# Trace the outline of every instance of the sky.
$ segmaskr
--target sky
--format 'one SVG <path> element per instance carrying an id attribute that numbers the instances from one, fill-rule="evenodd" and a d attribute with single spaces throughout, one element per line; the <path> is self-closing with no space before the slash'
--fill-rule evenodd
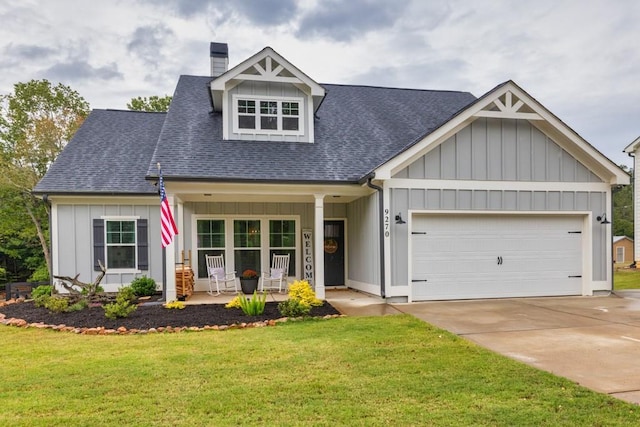
<path id="1" fill-rule="evenodd" d="M 70 86 L 95 108 L 126 109 L 126 104 L 135 96 L 172 95 L 179 75 L 210 75 L 209 42 L 228 43 L 230 68 L 268 45 L 318 83 L 352 84 L 408 88 L 467 91 L 479 97 L 507 79 L 515 82 L 591 144 L 617 164 L 633 165 L 631 159 L 621 151 L 640 134 L 640 0 L 303 0 L 0 0 L 0 94 L 12 93 L 14 84 L 40 78 Z"/>

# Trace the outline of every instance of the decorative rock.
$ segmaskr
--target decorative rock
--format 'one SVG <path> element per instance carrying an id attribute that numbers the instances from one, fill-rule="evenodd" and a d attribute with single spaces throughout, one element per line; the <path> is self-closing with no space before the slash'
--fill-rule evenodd
<path id="1" fill-rule="evenodd" d="M 121 334 L 127 332 L 127 329 L 125 327 L 121 326 L 122 327 L 117 328 L 117 332 Z"/>

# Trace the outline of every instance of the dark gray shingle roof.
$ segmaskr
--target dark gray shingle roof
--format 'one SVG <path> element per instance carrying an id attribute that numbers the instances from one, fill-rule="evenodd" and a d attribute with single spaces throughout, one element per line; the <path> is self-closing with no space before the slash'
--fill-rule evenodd
<path id="1" fill-rule="evenodd" d="M 264 141 L 223 141 L 222 136 L 222 115 L 212 112 L 208 87 L 212 77 L 181 76 L 148 172 L 151 177 L 157 175 L 155 163 L 161 161 L 164 177 L 204 180 L 240 180 L 318 182 L 357 182 L 378 166 L 392 158 L 446 122 L 460 110 L 475 101 L 476 97 L 466 92 L 417 90 L 345 85 L 322 85 L 328 92 L 316 115 L 315 126 L 315 144 L 303 143 Z"/>
<path id="2" fill-rule="evenodd" d="M 209 90 L 210 77 L 181 76 L 168 114 L 109 110 L 94 110 L 33 191 L 40 193 L 156 194 L 156 188 L 144 178 L 157 176 L 156 162 L 161 162 L 165 178 L 211 181 L 323 182 L 351 183 L 360 181 L 377 167 L 394 157 L 449 120 L 458 112 L 477 99 L 467 92 L 437 91 L 325 84 L 326 96 L 315 116 L 315 143 L 303 143 L 268 141 L 223 141 L 222 136 L 222 115 L 212 111 Z"/>
<path id="3" fill-rule="evenodd" d="M 128 111 L 104 110 L 93 110 L 40 182 L 36 186 L 33 192 L 54 194 L 67 193 L 85 193 L 154 194 L 158 191 L 153 184 L 144 179 L 165 118 L 166 113 L 151 113 Z"/>

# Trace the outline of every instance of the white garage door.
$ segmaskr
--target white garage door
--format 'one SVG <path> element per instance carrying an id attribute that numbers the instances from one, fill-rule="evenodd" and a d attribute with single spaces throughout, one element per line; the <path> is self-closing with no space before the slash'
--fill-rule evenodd
<path id="1" fill-rule="evenodd" d="M 412 255 L 411 287 L 413 301 L 430 300 L 543 296 L 580 295 L 582 291 L 582 216 L 461 215 L 414 215 L 411 235 Z"/>

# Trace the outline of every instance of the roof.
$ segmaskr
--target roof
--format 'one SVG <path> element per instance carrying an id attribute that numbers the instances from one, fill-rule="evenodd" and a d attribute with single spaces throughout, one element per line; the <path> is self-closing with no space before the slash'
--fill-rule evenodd
<path id="1" fill-rule="evenodd" d="M 104 110 L 93 110 L 71 140 L 57 158 L 44 177 L 34 188 L 34 192 L 40 194 L 95 194 L 121 194 L 136 195 L 157 194 L 157 187 L 144 179 L 167 113 L 155 113 L 132 111 Z"/>
<path id="2" fill-rule="evenodd" d="M 634 153 L 640 144 L 640 137 L 638 137 L 626 147 L 624 147 L 626 148 L 622 151 L 629 154 Z"/>
<path id="3" fill-rule="evenodd" d="M 467 92 L 402 89 L 365 86 L 323 84 L 326 96 L 315 116 L 315 143 L 222 140 L 222 114 L 212 111 L 208 87 L 212 77 L 181 76 L 154 154 L 147 171 L 148 176 L 157 176 L 156 162 L 162 163 L 163 175 L 167 180 L 176 179 L 214 181 L 323 182 L 352 183 L 361 181 L 378 166 L 403 150 L 425 135 L 445 123 L 460 110 L 474 101 L 475 97 Z"/>
<path id="4" fill-rule="evenodd" d="M 622 240 L 626 239 L 632 242 L 633 242 L 633 239 L 632 239 L 627 236 L 614 236 L 613 239 L 613 243 L 616 243 Z"/>

